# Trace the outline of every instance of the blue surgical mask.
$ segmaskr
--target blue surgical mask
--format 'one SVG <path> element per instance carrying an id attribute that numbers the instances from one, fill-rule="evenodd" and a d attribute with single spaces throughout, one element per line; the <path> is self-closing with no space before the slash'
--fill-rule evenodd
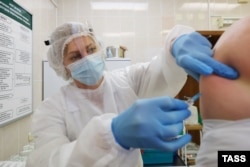
<path id="1" fill-rule="evenodd" d="M 71 72 L 71 76 L 76 80 L 86 85 L 94 85 L 102 78 L 105 65 L 103 57 L 103 52 L 100 51 L 91 55 L 89 55 L 73 63 L 68 65 L 67 67 Z"/>

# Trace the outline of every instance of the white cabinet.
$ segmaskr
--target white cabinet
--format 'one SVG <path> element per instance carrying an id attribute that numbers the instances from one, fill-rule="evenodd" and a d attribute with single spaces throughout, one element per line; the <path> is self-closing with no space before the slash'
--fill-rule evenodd
<path id="1" fill-rule="evenodd" d="M 131 65 L 131 60 L 128 58 L 106 58 L 106 62 L 105 60 L 106 64 L 107 70 L 112 70 L 120 68 L 123 68 L 127 66 Z"/>

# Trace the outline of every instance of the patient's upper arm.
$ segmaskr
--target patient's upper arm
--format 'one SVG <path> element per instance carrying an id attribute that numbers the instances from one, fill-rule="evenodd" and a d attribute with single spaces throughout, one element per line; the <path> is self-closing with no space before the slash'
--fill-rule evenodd
<path id="1" fill-rule="evenodd" d="M 207 76 L 202 76 L 200 82 L 200 90 L 201 94 L 200 101 L 200 108 L 201 114 L 203 119 L 216 119 L 235 120 L 247 118 L 250 118 L 250 17 L 246 25 L 246 21 L 241 21 L 235 25 L 229 28 L 221 37 L 216 44 L 214 48 L 214 58 L 221 62 L 233 67 L 239 72 L 240 76 L 237 80 L 231 80 L 220 77 L 215 75 Z"/>

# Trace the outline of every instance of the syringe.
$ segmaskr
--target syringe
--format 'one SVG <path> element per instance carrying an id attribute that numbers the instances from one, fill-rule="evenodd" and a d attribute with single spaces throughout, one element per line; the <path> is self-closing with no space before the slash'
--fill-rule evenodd
<path id="1" fill-rule="evenodd" d="M 187 98 L 186 102 L 189 106 L 193 105 L 196 100 L 198 100 L 201 95 L 201 93 L 198 93 L 196 94 L 192 97 L 186 97 L 185 95 L 186 100 Z M 169 141 L 176 140 L 184 135 L 176 135 L 178 136 L 168 138 L 168 139 L 165 140 Z M 183 132 L 185 133 L 186 132 L 185 127 L 184 125 L 183 127 Z"/>
<path id="2" fill-rule="evenodd" d="M 187 99 L 186 102 L 189 106 L 193 105 L 196 100 L 198 100 L 201 95 L 201 93 L 198 93 L 196 94 L 192 97 L 184 97 Z"/>

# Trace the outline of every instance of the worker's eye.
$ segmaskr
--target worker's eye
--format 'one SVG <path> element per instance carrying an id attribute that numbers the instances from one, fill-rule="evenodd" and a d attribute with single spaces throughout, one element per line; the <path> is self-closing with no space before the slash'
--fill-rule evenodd
<path id="1" fill-rule="evenodd" d="M 80 53 L 76 54 L 74 54 L 69 57 L 71 58 L 69 58 L 71 62 L 74 62 L 80 59 L 82 58 L 80 57 L 82 57 Z"/>
<path id="2" fill-rule="evenodd" d="M 87 50 L 88 55 L 95 53 L 97 49 L 97 47 L 93 46 L 95 47 L 89 47 Z"/>

